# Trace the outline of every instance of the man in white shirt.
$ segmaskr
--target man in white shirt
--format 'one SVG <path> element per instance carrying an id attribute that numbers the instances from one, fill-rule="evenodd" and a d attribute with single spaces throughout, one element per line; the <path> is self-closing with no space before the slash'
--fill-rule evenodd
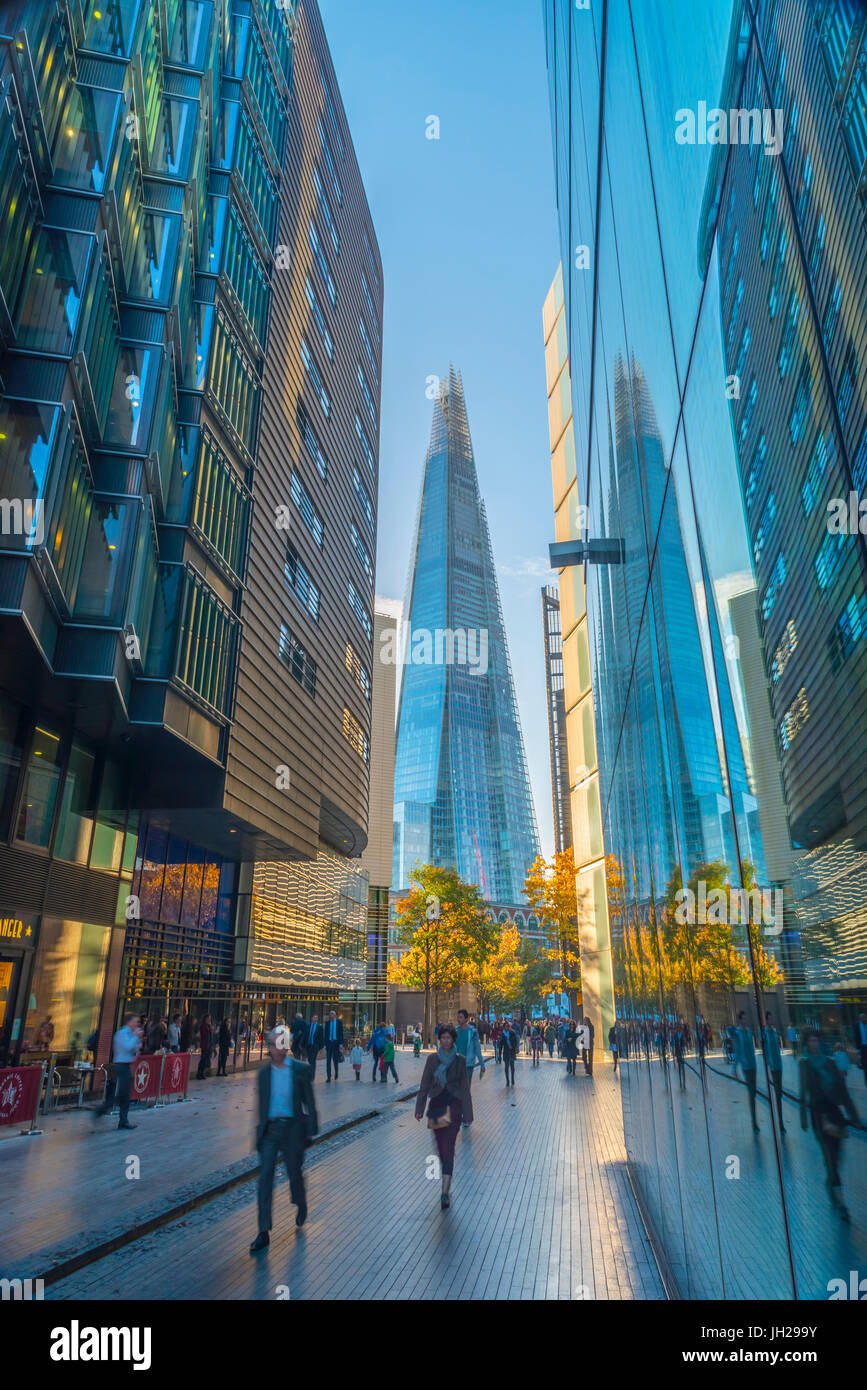
<path id="1" fill-rule="evenodd" d="M 125 1020 L 124 1025 L 115 1033 L 113 1041 L 113 1077 L 106 1089 L 103 1104 L 94 1112 L 98 1118 L 110 1112 L 116 1098 L 120 1111 L 119 1129 L 132 1129 L 136 1127 L 128 1122 L 132 1077 L 132 1066 L 138 1055 L 142 1045 L 142 1033 L 139 1016 L 130 1014 Z"/>
<path id="2" fill-rule="evenodd" d="M 269 1065 L 261 1068 L 257 1078 L 258 1115 L 255 1143 L 261 1159 L 258 1187 L 258 1210 L 259 1234 L 250 1247 L 251 1255 L 269 1246 L 272 1221 L 273 1186 L 277 1159 L 282 1154 L 287 1169 L 292 1199 L 296 1206 L 296 1226 L 302 1227 L 307 1217 L 306 1195 L 302 1172 L 304 1150 L 317 1132 L 318 1124 L 313 1094 L 311 1068 L 290 1055 L 292 1037 L 288 1028 L 276 1027 L 268 1034 Z"/>

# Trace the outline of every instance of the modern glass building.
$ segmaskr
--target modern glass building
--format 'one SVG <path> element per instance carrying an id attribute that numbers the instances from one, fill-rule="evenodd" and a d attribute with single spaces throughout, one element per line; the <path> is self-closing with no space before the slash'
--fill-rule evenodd
<path id="1" fill-rule="evenodd" d="M 818 1123 L 799 1128 L 799 1059 L 787 1036 L 811 1024 L 842 1067 L 856 1058 L 856 1019 L 867 1003 L 867 840 L 863 824 L 865 780 L 857 752 L 867 727 L 866 538 L 851 522 L 867 480 L 865 177 L 867 173 L 867 10 L 852 0 L 718 0 L 684 15 L 678 5 L 616 0 L 586 8 L 545 0 L 544 8 L 575 437 L 575 473 L 590 537 L 623 540 L 624 562 L 585 565 L 587 616 L 617 1018 L 629 1057 L 620 1080 L 630 1167 L 673 1283 L 685 1297 L 827 1298 L 829 1279 L 864 1260 L 867 1191 L 864 1134 L 852 1128 L 836 1150 Z M 730 1069 L 721 1045 L 743 1010 L 758 1070 Z M 719 912 L 683 911 L 686 890 L 720 894 Z M 865 1114 L 864 1074 L 852 1069 L 847 1080 L 856 1108 Z M 768 1011 L 784 1045 L 761 1031 Z M 756 889 L 766 888 L 770 912 L 758 913 Z M 697 1036 L 704 1025 L 712 1036 L 700 1059 Z M 749 1077 L 758 1083 L 754 1128 Z"/>
<path id="2" fill-rule="evenodd" d="M 435 400 L 431 437 L 425 463 L 399 656 L 402 664 L 394 787 L 394 860 L 392 887 L 396 892 L 408 886 L 408 873 L 416 862 L 456 867 L 463 879 L 477 884 L 489 901 L 519 904 L 526 874 L 540 850 L 485 510 L 479 491 L 461 378 L 453 368 Z"/>
<path id="3" fill-rule="evenodd" d="M 50 1012 L 59 1051 L 101 1025 L 100 1057 L 108 1047 L 118 994 L 142 1010 L 225 1006 L 241 987 L 233 940 L 241 863 L 361 852 L 366 824 L 368 697 L 354 671 L 371 667 L 372 634 L 357 617 L 374 543 L 382 268 L 315 0 L 75 0 L 69 5 L 15 0 L 0 6 L 0 175 L 5 222 L 0 267 L 0 709 L 3 743 L 0 831 L 0 914 L 22 923 L 27 945 L 0 948 L 0 1055 L 33 1047 Z M 73 955 L 60 971 L 54 939 L 84 942 L 79 982 Z M 76 919 L 43 943 L 42 925 Z"/>

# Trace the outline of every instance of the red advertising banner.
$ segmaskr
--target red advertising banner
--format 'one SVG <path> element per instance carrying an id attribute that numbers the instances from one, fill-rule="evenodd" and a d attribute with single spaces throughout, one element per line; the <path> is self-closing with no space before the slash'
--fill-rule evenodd
<path id="1" fill-rule="evenodd" d="M 43 1068 L 39 1065 L 29 1065 L 24 1067 L 0 1069 L 0 1126 L 33 1121 L 38 1101 Z"/>
<path id="2" fill-rule="evenodd" d="M 161 1094 L 166 1095 L 184 1093 L 187 1088 L 191 1057 L 191 1053 L 170 1053 L 165 1055 L 162 1079 Z"/>
<path id="3" fill-rule="evenodd" d="M 158 1093 L 162 1056 L 147 1055 L 138 1057 L 131 1065 L 131 1100 L 140 1101 L 157 1098 Z"/>

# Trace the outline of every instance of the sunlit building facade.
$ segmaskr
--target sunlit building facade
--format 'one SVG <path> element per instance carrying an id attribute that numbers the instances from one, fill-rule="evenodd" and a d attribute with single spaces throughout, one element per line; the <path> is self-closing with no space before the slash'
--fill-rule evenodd
<path id="1" fill-rule="evenodd" d="M 867 1211 L 861 1138 L 847 1139 L 836 1186 L 822 1139 L 798 1125 L 799 1072 L 786 1032 L 814 1024 L 828 1052 L 852 1050 L 856 1017 L 867 1001 L 864 782 L 856 749 L 867 721 L 865 536 L 831 533 L 828 508 L 864 488 L 867 404 L 862 375 L 867 314 L 864 194 L 867 151 L 867 14 L 855 0 L 720 0 L 684 15 L 679 5 L 613 2 L 585 9 L 545 0 L 544 9 L 572 398 L 578 488 L 590 537 L 623 541 L 623 563 L 584 566 L 593 705 L 617 1020 L 629 1056 L 621 1081 L 627 1148 L 633 1177 L 673 1286 L 685 1297 L 823 1298 L 841 1260 L 865 1257 L 855 1231 Z M 726 1077 L 721 1043 L 743 1009 L 758 1053 L 756 1132 L 743 1073 Z M 677 914 L 683 891 L 718 888 L 727 905 L 721 923 Z M 765 1012 L 782 1035 L 782 1125 L 773 1098 L 773 1047 L 761 1048 Z M 738 892 L 763 887 L 780 907 L 768 917 L 738 916 Z M 671 1040 L 686 1028 L 689 1040 L 681 1088 Z M 759 1233 L 761 1254 L 748 1268 L 738 1230 Z M 739 1154 L 740 1182 L 726 1181 L 725 1154 Z M 701 1064 L 696 1037 L 704 1024 L 712 1035 Z M 849 1073 L 849 1088 L 860 1107 L 864 1088 Z"/>

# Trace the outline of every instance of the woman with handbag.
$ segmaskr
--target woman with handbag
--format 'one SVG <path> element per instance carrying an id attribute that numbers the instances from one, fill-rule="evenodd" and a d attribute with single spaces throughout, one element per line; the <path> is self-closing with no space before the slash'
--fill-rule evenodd
<path id="1" fill-rule="evenodd" d="M 449 1191 L 453 1172 L 456 1139 L 464 1111 L 471 1112 L 469 1088 L 465 1060 L 456 1048 L 457 1032 L 453 1024 L 447 1023 L 440 1028 L 436 1051 L 427 1058 L 416 1103 L 415 1118 L 420 1121 L 424 1116 L 425 1103 L 429 1101 L 427 1114 L 428 1128 L 433 1131 L 441 1164 L 442 1181 L 441 1208 L 446 1210 L 450 1205 Z"/>
<path id="2" fill-rule="evenodd" d="M 843 1201 L 840 1168 L 841 1145 L 846 1133 L 847 1122 L 858 1126 L 858 1115 L 847 1089 L 844 1077 L 831 1058 L 822 1053 L 819 1033 L 808 1028 L 803 1035 L 800 1063 L 800 1120 L 802 1130 L 806 1130 L 808 1108 L 813 1130 L 821 1147 L 827 1174 L 826 1182 L 832 1202 L 845 1222 L 850 1220 L 848 1209 Z"/>

